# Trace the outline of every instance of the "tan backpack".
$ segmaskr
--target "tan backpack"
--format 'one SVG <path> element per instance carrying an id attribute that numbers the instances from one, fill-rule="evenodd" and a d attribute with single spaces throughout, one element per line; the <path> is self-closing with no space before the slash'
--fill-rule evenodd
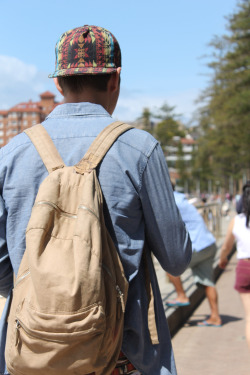
<path id="1" fill-rule="evenodd" d="M 49 173 L 40 186 L 26 232 L 26 248 L 16 279 L 8 322 L 8 328 L 5 355 L 8 371 L 14 375 L 80 375 L 93 373 L 105 375 L 110 374 L 115 366 L 121 347 L 125 306 L 127 298 L 128 285 L 119 256 L 105 225 L 103 213 L 103 201 L 101 189 L 97 178 L 95 169 L 117 137 L 132 126 L 117 122 L 106 127 L 95 140 L 84 157 L 77 165 L 70 167 L 65 166 L 50 137 L 42 125 L 36 125 L 26 131 L 39 153 Z"/>

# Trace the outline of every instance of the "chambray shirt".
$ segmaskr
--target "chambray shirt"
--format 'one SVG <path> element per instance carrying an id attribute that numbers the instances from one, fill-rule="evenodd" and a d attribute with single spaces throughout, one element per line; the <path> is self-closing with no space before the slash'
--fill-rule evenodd
<path id="1" fill-rule="evenodd" d="M 214 237 L 207 227 L 202 217 L 199 213 L 197 209 L 191 204 L 188 201 L 184 194 L 174 191 L 174 197 L 178 208 L 189 233 L 192 244 L 192 249 L 197 252 L 201 251 L 215 243 L 216 241 Z"/>
<path id="2" fill-rule="evenodd" d="M 146 375 L 166 374 L 176 374 L 176 370 L 168 327 L 154 270 L 151 257 L 147 254 L 152 285 L 155 299 L 156 321 L 160 344 L 151 345 L 147 321 L 147 297 L 141 257 L 146 237 L 150 249 L 165 270 L 174 275 L 180 275 L 188 266 L 191 256 L 191 244 L 189 236 L 175 203 L 168 173 L 166 162 L 158 142 L 149 133 L 136 129 L 132 129 L 121 135 L 105 156 L 97 171 L 105 202 L 104 213 L 107 227 L 119 252 L 129 284 L 129 293 L 126 309 L 122 350 L 136 368 Z M 12 272 L 17 273 L 25 248 L 25 231 L 39 186 L 48 173 L 33 145 L 26 134 L 22 133 L 14 138 L 11 142 L 0 150 L 0 294 L 8 296 L 12 288 Z M 43 123 L 54 142 L 65 163 L 73 166 L 81 159 L 94 139 L 102 129 L 115 120 L 101 106 L 89 103 L 76 103 L 58 105 Z M 0 324 L 0 374 L 7 374 L 4 359 L 4 352 L 7 322 L 6 324 L 9 297 Z"/>

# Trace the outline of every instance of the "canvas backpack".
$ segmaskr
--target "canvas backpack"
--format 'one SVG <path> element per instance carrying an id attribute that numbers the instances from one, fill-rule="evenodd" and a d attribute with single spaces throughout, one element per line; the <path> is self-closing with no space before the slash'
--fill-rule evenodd
<path id="1" fill-rule="evenodd" d="M 115 122 L 104 129 L 94 141 L 82 160 L 77 165 L 69 167 L 65 166 L 50 137 L 42 125 L 36 125 L 26 131 L 41 157 L 49 173 L 40 186 L 26 231 L 26 248 L 15 283 L 9 317 L 5 355 L 8 371 L 14 375 L 81 375 L 94 373 L 98 375 L 109 375 L 115 366 L 121 347 L 125 306 L 127 298 L 128 285 L 119 256 L 105 225 L 103 213 L 103 201 L 101 189 L 96 174 L 96 167 L 119 135 L 132 127 L 126 124 Z"/>

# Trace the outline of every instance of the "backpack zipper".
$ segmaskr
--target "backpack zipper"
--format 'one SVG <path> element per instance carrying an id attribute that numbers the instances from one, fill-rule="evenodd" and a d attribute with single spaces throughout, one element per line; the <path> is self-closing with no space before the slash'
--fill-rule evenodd
<path id="1" fill-rule="evenodd" d="M 98 220 L 99 221 L 101 220 L 99 218 L 94 211 L 83 205 L 79 205 L 78 209 L 79 208 L 85 210 L 89 212 L 95 216 Z"/>
<path id="2" fill-rule="evenodd" d="M 104 270 L 105 270 L 112 280 L 115 285 L 115 286 L 117 293 L 117 297 L 119 298 L 121 305 L 122 308 L 122 312 L 125 313 L 125 308 L 124 295 L 121 290 L 119 286 L 116 284 L 114 279 L 111 273 L 106 265 L 102 263 L 102 266 Z"/>
<path id="3" fill-rule="evenodd" d="M 58 343 L 62 343 L 63 341 L 50 338 L 42 337 L 32 331 L 21 321 L 17 318 L 15 320 L 15 346 L 17 346 L 19 341 L 20 335 L 20 329 L 22 329 L 25 333 L 25 334 L 31 338 L 36 339 L 42 340 L 44 341 Z M 93 333 L 99 333 L 97 332 L 99 331 L 92 327 L 86 332 L 90 334 Z M 77 332 L 79 337 L 80 336 L 84 334 L 84 332 Z"/>
<path id="4" fill-rule="evenodd" d="M 121 290 L 119 286 L 117 285 L 116 284 L 116 289 L 118 294 L 118 298 L 119 297 L 122 309 L 122 312 L 125 313 L 125 308 L 124 295 Z"/>
<path id="5" fill-rule="evenodd" d="M 16 322 L 15 331 L 16 332 L 15 339 L 15 346 L 19 345 L 18 344 L 19 339 L 20 335 L 20 329 L 23 329 L 24 331 L 29 337 L 34 338 L 41 339 L 38 335 L 36 335 L 32 332 L 31 334 L 30 331 L 19 319 L 16 319 L 15 322 Z M 50 342 L 55 342 L 59 343 L 60 342 L 59 340 L 47 339 L 43 337 L 42 337 L 42 340 Z"/>
<path id="6" fill-rule="evenodd" d="M 62 210 L 60 207 L 53 203 L 48 201 L 40 201 L 34 204 L 36 205 L 33 206 L 42 205 L 46 205 L 50 206 L 56 210 L 56 211 L 65 216 L 68 217 L 75 219 L 77 219 L 77 215 L 75 214 L 70 214 Z M 79 208 L 85 210 L 91 213 L 92 214 L 99 220 L 99 218 L 95 213 L 94 211 L 83 205 L 79 205 L 78 209 Z"/>
<path id="7" fill-rule="evenodd" d="M 47 205 L 52 207 L 53 208 L 62 215 L 63 215 L 70 218 L 77 219 L 77 215 L 73 214 L 70 214 L 63 211 L 60 207 L 53 203 L 48 201 L 40 201 L 34 204 L 36 205 L 33 206 L 43 205 Z"/>
<path id="8" fill-rule="evenodd" d="M 25 278 L 30 274 L 30 270 L 27 271 L 21 276 L 16 280 L 15 287 Z"/>

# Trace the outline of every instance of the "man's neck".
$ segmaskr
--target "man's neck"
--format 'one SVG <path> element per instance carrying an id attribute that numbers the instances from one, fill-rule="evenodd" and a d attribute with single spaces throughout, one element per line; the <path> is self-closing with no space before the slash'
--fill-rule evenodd
<path id="1" fill-rule="evenodd" d="M 79 94 L 68 92 L 64 97 L 64 103 L 76 103 L 87 102 L 101 105 L 106 111 L 110 113 L 110 101 L 108 95 L 104 92 L 93 92 L 89 91 L 85 93 L 84 92 Z"/>

